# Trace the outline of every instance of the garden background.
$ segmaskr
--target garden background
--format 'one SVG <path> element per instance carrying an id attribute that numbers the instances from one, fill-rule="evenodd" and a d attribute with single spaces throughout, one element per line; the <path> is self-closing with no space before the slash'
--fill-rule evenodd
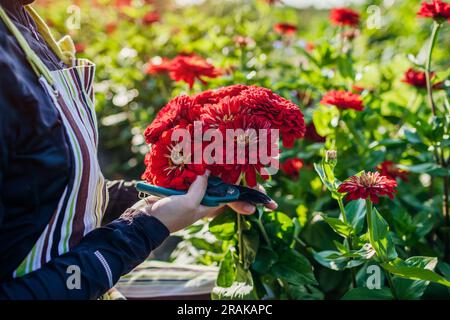
<path id="1" fill-rule="evenodd" d="M 446 180 L 448 189 L 450 62 L 449 23 L 443 22 L 432 54 L 433 90 L 437 113 L 432 113 L 424 78 L 410 70 L 425 72 L 433 20 L 416 16 L 422 2 L 407 0 L 354 1 L 351 7 L 361 15 L 359 27 L 338 26 L 329 20 L 330 8 L 298 7 L 290 6 L 294 1 L 198 1 L 188 5 L 175 1 L 79 0 L 39 1 L 35 5 L 58 38 L 70 33 L 79 56 L 88 58 L 97 64 L 96 106 L 101 139 L 99 156 L 105 176 L 110 179 L 139 179 L 145 168 L 144 157 L 148 150 L 143 133 L 160 109 L 172 98 L 182 93 L 193 93 L 238 83 L 266 87 L 297 104 L 305 116 L 307 135 L 291 149 L 283 151 L 281 162 L 287 164 L 279 174 L 265 184 L 267 191 L 280 205 L 277 213 L 271 213 L 267 225 L 271 236 L 308 259 L 314 270 L 313 281 L 285 278 L 285 274 L 298 272 L 284 260 L 283 270 L 266 270 L 259 265 L 252 265 L 253 281 L 265 283 L 265 275 L 281 280 L 273 295 L 278 298 L 318 299 L 347 297 L 392 298 L 390 292 L 375 293 L 353 288 L 366 288 L 367 268 L 370 262 L 382 265 L 367 252 L 358 256 L 346 246 L 348 239 L 361 235 L 363 220 L 358 220 L 358 204 L 348 208 L 355 220 L 352 231 L 345 231 L 333 220 L 340 216 L 339 202 L 331 196 L 326 187 L 328 176 L 318 176 L 313 164 L 325 163 L 325 150 L 337 150 L 337 162 L 333 175 L 342 181 L 362 170 L 373 171 L 386 160 L 394 163 L 393 174 L 398 183 L 398 192 L 393 200 L 382 198 L 377 208 L 389 228 L 389 240 L 400 258 L 406 259 L 411 256 L 440 258 L 413 262 L 426 269 L 433 269 L 444 278 L 450 279 L 448 238 L 449 226 L 442 206 Z M 216 264 L 225 259 L 236 229 L 233 220 L 226 220 L 209 227 L 202 223 L 183 233 L 185 240 L 174 253 L 173 260 L 182 255 L 197 263 Z M 178 82 L 154 69 L 166 58 L 171 59 L 182 53 L 194 53 L 204 58 L 221 72 L 221 76 L 196 82 L 192 88 L 182 81 Z M 432 283 L 417 275 L 406 280 L 393 271 L 396 298 L 450 298 L 450 293 L 444 285 Z M 344 110 L 322 103 L 323 96 L 331 90 L 346 90 L 360 95 L 364 105 L 363 111 Z M 257 250 L 256 262 L 277 263 Z M 363 250 L 363 236 L 352 244 Z M 257 281 L 255 274 L 263 275 Z"/>

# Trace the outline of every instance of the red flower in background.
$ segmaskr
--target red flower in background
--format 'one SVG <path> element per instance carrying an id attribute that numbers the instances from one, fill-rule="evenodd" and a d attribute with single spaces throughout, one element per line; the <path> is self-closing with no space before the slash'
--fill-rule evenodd
<path id="1" fill-rule="evenodd" d="M 417 88 L 426 88 L 427 85 L 426 80 L 426 76 L 425 72 L 417 71 L 411 68 L 406 71 L 402 80 L 401 81 Z M 442 82 L 440 82 L 433 85 L 434 88 L 440 88 L 442 84 Z M 431 72 L 431 79 L 435 78 L 435 73 Z"/>
<path id="2" fill-rule="evenodd" d="M 303 167 L 303 162 L 301 159 L 297 158 L 290 158 L 288 159 L 287 159 L 281 164 L 280 168 L 284 173 L 290 177 L 294 178 L 298 178 L 300 169 Z"/>
<path id="3" fill-rule="evenodd" d="M 305 48 L 307 52 L 312 52 L 315 48 L 315 44 L 312 42 L 307 42 Z"/>
<path id="4" fill-rule="evenodd" d="M 347 193 L 347 200 L 352 201 L 350 200 L 365 199 L 370 198 L 371 201 L 376 204 L 379 202 L 379 196 L 387 196 L 392 199 L 394 194 L 396 192 L 397 182 L 377 172 L 363 172 L 358 176 L 353 176 L 349 178 L 340 185 L 338 189 L 339 193 Z"/>
<path id="5" fill-rule="evenodd" d="M 246 47 L 254 44 L 255 43 L 253 39 L 249 37 L 241 36 L 235 36 L 233 39 L 236 46 L 241 47 Z"/>
<path id="6" fill-rule="evenodd" d="M 332 90 L 325 94 L 321 101 L 322 104 L 333 105 L 340 109 L 353 109 L 361 112 L 364 108 L 362 100 L 360 95 L 358 94 L 342 90 Z"/>
<path id="7" fill-rule="evenodd" d="M 171 62 L 168 58 L 164 58 L 156 57 L 149 61 L 147 68 L 146 73 L 152 75 L 162 73 L 169 72 L 171 67 Z"/>
<path id="8" fill-rule="evenodd" d="M 195 54 L 188 55 L 180 55 L 174 58 L 171 63 L 170 72 L 170 76 L 173 80 L 178 81 L 183 81 L 187 83 L 192 90 L 192 88 L 196 79 L 205 85 L 206 81 L 202 78 L 206 77 L 209 78 L 215 78 L 221 75 L 221 71 L 208 62 L 202 57 Z"/>
<path id="9" fill-rule="evenodd" d="M 362 93 L 365 89 L 364 87 L 357 85 L 352 85 L 352 90 L 357 93 Z"/>
<path id="10" fill-rule="evenodd" d="M 131 6 L 132 0 L 116 0 L 115 2 L 115 6 L 119 8 L 129 6 Z"/>
<path id="11" fill-rule="evenodd" d="M 306 126 L 305 140 L 308 140 L 314 142 L 325 142 L 326 140 L 326 138 L 321 136 L 317 133 L 317 131 L 313 122 L 312 122 Z"/>
<path id="12" fill-rule="evenodd" d="M 351 9 L 347 8 L 335 8 L 337 9 L 332 9 L 330 13 L 330 21 L 334 24 L 340 26 L 345 26 L 356 27 L 358 26 L 360 21 L 360 17 L 359 13 Z"/>
<path id="13" fill-rule="evenodd" d="M 81 53 L 85 52 L 86 48 L 86 45 L 83 43 L 76 43 L 75 45 L 75 49 L 77 53 Z"/>
<path id="14" fill-rule="evenodd" d="M 158 12 L 154 11 L 151 11 L 144 15 L 142 21 L 144 25 L 150 25 L 154 23 L 159 22 L 161 18 Z"/>
<path id="15" fill-rule="evenodd" d="M 441 23 L 446 20 L 450 22 L 450 4 L 443 1 L 437 0 L 432 0 L 431 3 L 422 2 L 421 6 L 417 14 L 418 16 L 428 18 L 432 18 L 438 22 Z"/>
<path id="16" fill-rule="evenodd" d="M 198 175 L 204 174 L 206 168 L 201 164 L 193 164 L 191 153 L 185 154 L 178 143 L 172 141 L 172 133 L 179 128 L 187 128 L 189 127 L 177 126 L 163 133 L 159 138 L 157 142 L 153 145 L 151 150 L 145 158 L 146 168 L 142 178 L 155 185 L 180 190 L 184 190 L 188 188 L 191 183 L 195 180 Z"/>
<path id="17" fill-rule="evenodd" d="M 408 176 L 407 178 L 408 173 L 407 171 L 397 168 L 396 164 L 390 161 L 384 161 L 376 167 L 377 171 L 382 175 L 394 180 L 397 178 L 399 178 L 404 181 L 408 181 Z"/>
<path id="18" fill-rule="evenodd" d="M 117 28 L 117 23 L 113 22 L 112 23 L 108 23 L 105 27 L 105 30 L 107 34 L 111 34 L 115 32 Z"/>
<path id="19" fill-rule="evenodd" d="M 213 90 L 208 90 L 193 96 L 181 96 L 173 99 L 159 112 L 152 124 L 150 124 L 144 133 L 147 143 L 152 144 L 151 151 L 146 160 L 147 168 L 144 178 L 151 183 L 169 183 L 168 178 L 155 178 L 154 175 L 163 174 L 164 170 L 148 167 L 152 163 L 157 163 L 159 168 L 167 165 L 167 161 L 154 160 L 155 156 L 161 158 L 163 147 L 154 147 L 161 144 L 161 137 L 177 126 L 186 127 L 192 127 L 193 121 L 201 121 L 203 130 L 210 129 L 219 130 L 225 139 L 227 135 L 227 129 L 233 129 L 232 143 L 234 147 L 233 154 L 234 164 L 226 163 L 227 150 L 225 144 L 221 150 L 213 150 L 219 153 L 218 158 L 224 160 L 223 164 L 219 163 L 208 164 L 203 166 L 211 170 L 212 174 L 221 177 L 225 182 L 236 183 L 243 177 L 247 185 L 255 186 L 257 182 L 257 175 L 267 178 L 263 170 L 267 163 L 262 164 L 259 158 L 261 135 L 267 133 L 267 146 L 266 155 L 275 159 L 279 154 L 273 154 L 271 149 L 274 142 L 278 147 L 278 140 L 273 142 L 271 138 L 271 129 L 278 129 L 285 146 L 290 146 L 294 144 L 295 140 L 303 137 L 305 132 L 305 126 L 302 113 L 296 105 L 267 89 L 254 86 L 235 85 Z M 180 180 L 176 180 L 175 187 L 181 188 Z M 204 148 L 210 143 L 202 143 L 200 147 Z M 187 172 L 202 171 L 197 167 L 193 170 Z M 237 158 L 245 160 L 238 163 Z M 254 146 L 258 146 L 255 151 Z"/>
<path id="20" fill-rule="evenodd" d="M 274 31 L 280 34 L 289 35 L 295 34 L 297 31 L 297 26 L 287 23 L 278 23 L 274 25 Z"/>

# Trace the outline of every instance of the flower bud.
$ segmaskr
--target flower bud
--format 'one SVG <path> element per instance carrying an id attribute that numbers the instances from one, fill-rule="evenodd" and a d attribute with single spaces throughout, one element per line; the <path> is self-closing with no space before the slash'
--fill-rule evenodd
<path id="1" fill-rule="evenodd" d="M 337 151 L 335 150 L 327 150 L 326 152 L 325 163 L 329 164 L 334 167 L 336 165 L 337 161 Z"/>

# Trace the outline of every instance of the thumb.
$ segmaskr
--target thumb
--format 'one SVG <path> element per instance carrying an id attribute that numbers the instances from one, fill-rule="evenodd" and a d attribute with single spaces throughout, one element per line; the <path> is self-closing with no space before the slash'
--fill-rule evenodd
<path id="1" fill-rule="evenodd" d="M 206 171 L 204 175 L 200 176 L 197 176 L 196 180 L 192 183 L 186 195 L 189 199 L 189 200 L 193 202 L 195 206 L 199 206 L 205 194 L 208 182 L 209 171 Z"/>

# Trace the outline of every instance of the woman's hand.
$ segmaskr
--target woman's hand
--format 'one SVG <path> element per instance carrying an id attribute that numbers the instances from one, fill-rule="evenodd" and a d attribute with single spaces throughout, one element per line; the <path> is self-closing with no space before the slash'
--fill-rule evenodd
<path id="1" fill-rule="evenodd" d="M 170 232 L 174 232 L 185 228 L 191 225 L 197 221 L 205 217 L 213 217 L 218 215 L 225 209 L 226 205 L 222 205 L 217 207 L 208 207 L 200 204 L 206 192 L 208 178 L 208 174 L 198 177 L 190 187 L 187 193 L 184 195 L 161 198 L 151 196 L 137 202 L 132 208 L 148 214 L 158 219 L 167 227 Z M 227 204 L 227 205 L 239 214 L 250 215 L 255 212 L 255 206 L 244 202 L 236 202 Z M 266 207 L 273 210 L 277 208 L 277 204 L 273 201 L 266 205 Z M 265 191 L 260 187 L 260 191 Z"/>

